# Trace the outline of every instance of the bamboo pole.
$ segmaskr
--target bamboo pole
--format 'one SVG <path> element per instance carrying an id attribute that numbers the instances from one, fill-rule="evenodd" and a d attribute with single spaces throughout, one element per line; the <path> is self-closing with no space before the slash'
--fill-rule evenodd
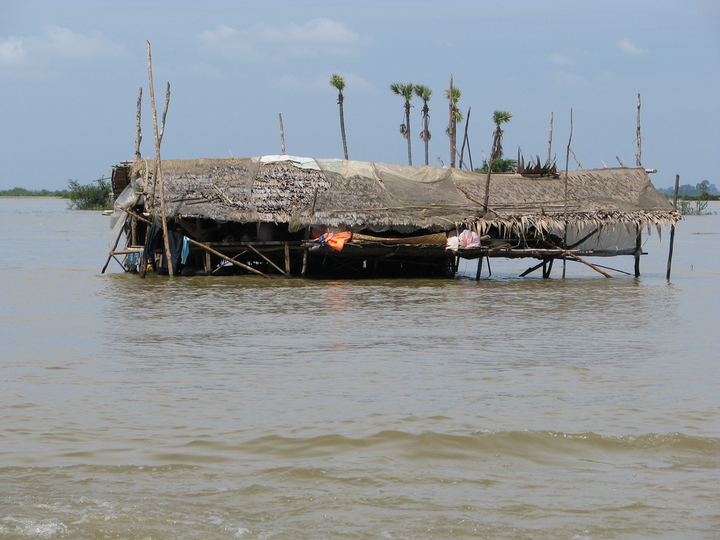
<path id="1" fill-rule="evenodd" d="M 158 131 L 157 112 L 155 104 L 152 70 L 151 48 L 149 40 L 147 42 L 148 64 L 149 84 L 153 117 L 156 153 L 155 166 L 157 183 L 159 184 L 160 193 L 161 213 L 165 255 L 167 260 L 168 272 L 170 277 L 174 276 L 170 251 L 166 217 L 164 194 L 164 188 L 162 176 L 162 171 L 160 149 L 160 145 L 161 139 Z M 169 96 L 169 84 L 168 86 L 168 98 Z"/>
<path id="2" fill-rule="evenodd" d="M 141 125 L 141 113 L 142 91 L 142 87 L 140 87 L 139 92 L 137 103 L 136 129 L 135 154 L 135 159 L 141 159 L 140 145 L 142 140 Z"/>
<path id="3" fill-rule="evenodd" d="M 640 258 L 642 251 L 642 230 L 640 225 L 636 225 L 636 246 L 634 254 L 635 261 L 634 268 L 634 273 L 636 278 L 640 276 Z"/>
<path id="4" fill-rule="evenodd" d="M 242 244 L 249 248 L 253 251 L 267 262 L 276 269 L 279 273 L 284 274 L 285 274 L 285 271 L 267 257 L 250 244 L 246 242 Z"/>
<path id="5" fill-rule="evenodd" d="M 204 244 L 187 237 L 189 242 L 194 245 L 200 247 L 208 252 L 218 256 L 231 263 L 244 269 L 268 279 L 272 279 L 273 278 L 245 264 L 235 260 Z M 138 219 L 143 221 L 148 224 L 152 224 L 150 221 L 128 209 L 122 208 L 122 210 Z M 253 247 L 248 245 L 248 247 Z"/>
<path id="6" fill-rule="evenodd" d="M 573 157 L 576 162 L 580 167 L 583 170 L 585 170 L 584 167 L 581 162 L 580 163 L 574 151 L 570 148 L 570 153 L 572 153 Z"/>
<path id="7" fill-rule="evenodd" d="M 675 231 L 675 227 L 674 223 L 671 227 L 669 246 L 669 254 L 668 258 L 666 278 L 669 282 L 670 281 L 672 258 L 673 254 Z M 676 174 L 675 187 L 673 201 L 673 206 L 676 212 L 677 210 L 677 202 L 679 186 L 679 181 L 680 177 L 679 174 Z"/>
<path id="8" fill-rule="evenodd" d="M 568 197 L 568 179 L 569 159 L 569 155 L 571 151 L 571 145 L 573 130 L 573 111 L 571 107 L 570 116 L 570 132 L 566 155 L 566 165 L 564 181 L 564 212 L 565 226 L 563 242 L 563 247 L 567 249 L 567 235 L 568 229 L 567 211 Z M 563 258 L 563 265 L 562 278 L 565 279 L 566 275 L 566 258 Z M 611 277 L 608 274 L 607 277 Z"/>
<path id="9" fill-rule="evenodd" d="M 453 137 L 454 131 L 454 122 L 453 89 L 453 77 L 451 74 L 450 78 L 449 95 L 449 127 L 450 149 L 450 168 L 455 168 L 455 149 Z"/>
<path id="10" fill-rule="evenodd" d="M 285 269 L 285 274 L 286 278 L 290 278 L 291 275 L 290 270 L 290 250 L 289 243 L 285 241 L 284 246 Z"/>
<path id="11" fill-rule="evenodd" d="M 471 107 L 469 107 L 467 113 L 465 126 L 464 133 L 463 143 L 461 147 L 460 158 L 460 166 L 464 165 L 463 156 L 464 158 L 464 152 L 466 144 L 468 144 L 468 150 L 469 152 L 468 134 L 468 130 L 469 122 L 471 111 Z M 467 164 L 466 167 L 467 169 Z"/>
<path id="12" fill-rule="evenodd" d="M 640 114 L 641 108 L 641 96 L 638 92 L 637 113 L 637 146 L 638 150 L 636 156 L 636 164 L 639 168 L 641 165 L 641 152 L 642 154 L 641 145 L 641 118 Z"/>
<path id="13" fill-rule="evenodd" d="M 283 114 L 279 113 L 280 133 L 281 137 L 281 141 L 282 155 L 286 154 L 285 148 L 284 129 L 283 124 L 282 115 Z"/>
<path id="14" fill-rule="evenodd" d="M 553 118 L 554 114 L 555 113 L 551 112 L 550 127 L 549 137 L 548 148 L 548 153 L 547 162 L 549 163 L 551 159 L 552 140 L 553 132 Z"/>
<path id="15" fill-rule="evenodd" d="M 567 250 L 562 250 L 564 255 L 568 255 L 579 262 L 583 263 L 607 278 L 612 278 L 612 276 L 603 271 L 595 265 L 583 259 L 578 256 Z M 548 242 L 545 243 L 556 249 L 561 249 Z M 565 277 L 563 272 L 563 278 Z M 565 257 L 563 260 L 565 261 Z"/>
<path id="16" fill-rule="evenodd" d="M 121 237 L 122 237 L 122 230 L 116 239 L 112 249 L 109 253 L 108 257 L 101 271 L 101 274 L 104 274 L 112 257 L 114 256 L 115 252 L 116 249 Z"/>

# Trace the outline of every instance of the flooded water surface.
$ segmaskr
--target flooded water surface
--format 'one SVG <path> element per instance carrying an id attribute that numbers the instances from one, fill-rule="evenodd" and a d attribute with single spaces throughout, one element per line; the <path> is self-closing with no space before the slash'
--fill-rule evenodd
<path id="1" fill-rule="evenodd" d="M 456 279 L 351 281 L 209 277 L 175 278 L 126 275 L 114 261 L 103 276 L 109 220 L 99 213 L 68 211 L 64 200 L 0 198 L 0 538 L 147 539 L 525 539 L 712 539 L 720 528 L 720 389 L 718 307 L 720 303 L 720 215 L 690 217 L 678 224 L 672 281 L 665 281 L 669 230 L 646 238 L 640 279 L 620 274 L 609 280 L 581 265 L 568 263 L 568 278 L 517 277 L 532 261 L 492 261 L 492 275 L 476 283 L 474 263 L 462 263 Z M 632 272 L 633 257 L 605 259 L 606 265 Z"/>

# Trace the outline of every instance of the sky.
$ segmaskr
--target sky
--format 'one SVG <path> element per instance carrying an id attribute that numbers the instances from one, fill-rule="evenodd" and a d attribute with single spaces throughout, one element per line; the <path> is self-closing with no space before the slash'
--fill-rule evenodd
<path id="1" fill-rule="evenodd" d="M 720 0 L 510 0 L 499 2 L 460 0 L 346 0 L 180 1 L 88 0 L 0 0 L 0 188 L 65 189 L 70 178 L 85 184 L 109 174 L 114 164 L 134 158 L 138 91 L 142 87 L 142 156 L 156 156 L 148 79 L 147 41 L 151 44 L 156 105 L 162 113 L 167 82 L 172 88 L 161 152 L 162 159 L 249 157 L 281 153 L 279 117 L 282 113 L 286 154 L 319 158 L 343 158 L 336 90 L 328 83 L 333 72 L 345 77 L 344 109 L 349 159 L 407 164 L 407 143 L 398 130 L 404 119 L 404 100 L 390 91 L 391 83 L 423 84 L 430 87 L 430 165 L 449 164 L 448 105 L 445 95 L 451 77 L 462 93 L 458 104 L 465 117 L 473 165 L 478 168 L 492 147 L 493 110 L 511 111 L 513 120 L 503 126 L 506 157 L 539 155 L 545 160 L 553 115 L 553 154 L 564 171 L 572 121 L 571 148 L 586 169 L 636 164 L 638 93 L 641 97 L 642 166 L 659 171 L 650 176 L 657 187 L 671 187 L 680 173 L 680 184 L 720 183 L 716 167 L 720 158 Z M 420 138 L 422 101 L 413 98 L 410 125 L 414 164 L 424 164 L 424 146 Z M 569 169 L 580 168 L 570 154 Z"/>

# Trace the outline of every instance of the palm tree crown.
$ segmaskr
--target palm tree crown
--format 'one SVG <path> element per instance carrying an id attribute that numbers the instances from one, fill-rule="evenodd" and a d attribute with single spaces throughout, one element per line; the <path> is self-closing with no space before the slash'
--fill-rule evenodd
<path id="1" fill-rule="evenodd" d="M 512 117 L 512 113 L 505 111 L 495 110 L 493 114 L 493 121 L 498 128 L 504 123 L 508 123 Z"/>
<path id="2" fill-rule="evenodd" d="M 453 107 L 453 112 L 457 123 L 461 123 L 463 121 L 463 117 L 461 112 L 457 107 L 458 102 L 462 94 L 461 90 L 457 87 L 453 86 L 452 91 L 452 98 L 451 97 L 450 93 L 450 89 L 446 89 L 445 92 L 446 97 L 448 100 L 452 99 L 452 103 Z"/>
<path id="3" fill-rule="evenodd" d="M 491 160 L 502 158 L 503 154 L 502 141 L 502 136 L 504 132 L 501 128 L 502 123 L 508 123 L 512 117 L 512 113 L 505 111 L 495 110 L 493 114 L 493 121 L 496 125 L 496 129 L 494 133 L 494 140 L 491 155 Z"/>
<path id="4" fill-rule="evenodd" d="M 339 93 L 339 99 L 342 99 L 343 96 L 342 93 L 345 87 L 345 82 L 344 77 L 337 74 L 332 74 L 329 82 L 331 86 L 335 87 Z"/>

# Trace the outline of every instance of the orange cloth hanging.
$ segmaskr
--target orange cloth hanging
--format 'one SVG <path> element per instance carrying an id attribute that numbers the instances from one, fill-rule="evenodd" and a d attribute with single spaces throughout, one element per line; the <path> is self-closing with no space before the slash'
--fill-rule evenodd
<path id="1" fill-rule="evenodd" d="M 334 233 L 326 233 L 321 236 L 317 239 L 317 243 L 321 245 L 328 245 L 331 249 L 341 251 L 345 243 L 351 240 L 352 236 L 352 232 L 348 231 L 344 232 Z"/>

